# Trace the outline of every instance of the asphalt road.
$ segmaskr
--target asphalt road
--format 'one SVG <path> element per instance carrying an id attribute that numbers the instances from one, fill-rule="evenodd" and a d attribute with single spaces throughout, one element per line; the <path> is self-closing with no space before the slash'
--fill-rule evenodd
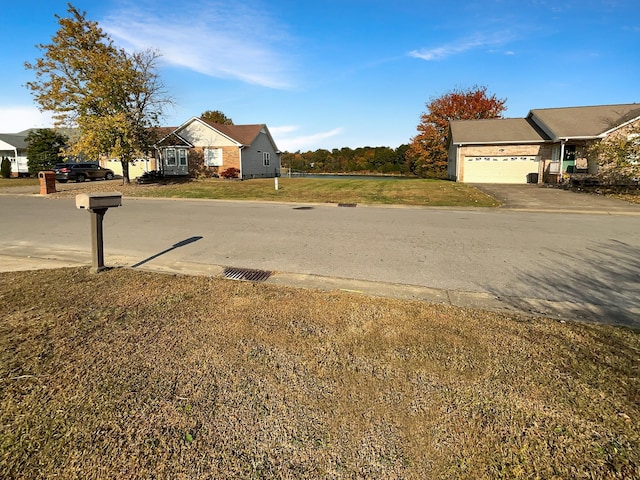
<path id="1" fill-rule="evenodd" d="M 170 268 L 178 265 L 227 266 L 430 288 L 450 292 L 472 292 L 515 304 L 522 299 L 536 299 L 565 304 L 570 309 L 595 311 L 603 320 L 640 326 L 640 216 L 526 212 L 509 210 L 363 207 L 182 200 L 123 199 L 123 207 L 109 210 L 104 221 L 105 264 Z M 2 225 L 0 232 L 0 255 L 43 257 L 49 255 L 90 263 L 90 213 L 75 208 L 74 200 L 24 196 L 0 198 Z"/>

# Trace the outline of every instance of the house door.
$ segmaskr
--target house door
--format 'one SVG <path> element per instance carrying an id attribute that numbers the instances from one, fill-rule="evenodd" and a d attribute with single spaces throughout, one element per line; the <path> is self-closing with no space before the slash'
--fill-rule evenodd
<path id="1" fill-rule="evenodd" d="M 188 175 L 188 164 L 187 149 L 183 148 L 167 148 L 165 151 L 163 170 L 165 175 L 173 176 Z"/>

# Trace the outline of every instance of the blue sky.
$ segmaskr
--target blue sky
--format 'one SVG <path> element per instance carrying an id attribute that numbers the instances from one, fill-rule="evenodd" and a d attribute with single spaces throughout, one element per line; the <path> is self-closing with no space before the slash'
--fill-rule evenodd
<path id="1" fill-rule="evenodd" d="M 506 98 L 506 117 L 523 117 L 533 108 L 640 102 L 640 2 L 636 0 L 459 0 L 442 1 L 420 0 L 306 0 L 185 0 L 169 2 L 165 0 L 78 0 L 71 3 L 100 25 L 118 45 L 131 50 L 157 49 L 161 56 L 160 74 L 175 103 L 168 111 L 163 125 L 175 127 L 207 110 L 221 110 L 236 123 L 267 123 L 280 149 L 289 151 L 368 146 L 400 146 L 414 135 L 426 102 L 455 88 L 483 85 L 500 98 Z M 33 72 L 24 69 L 24 61 L 33 61 L 41 54 L 35 44 L 49 43 L 59 26 L 53 14 L 67 16 L 67 2 L 55 0 L 23 0 L 19 2 L 2 2 L 3 19 L 0 85 L 0 132 L 7 133 L 52 125 L 48 116 L 39 112 L 24 84 L 33 78 Z"/>

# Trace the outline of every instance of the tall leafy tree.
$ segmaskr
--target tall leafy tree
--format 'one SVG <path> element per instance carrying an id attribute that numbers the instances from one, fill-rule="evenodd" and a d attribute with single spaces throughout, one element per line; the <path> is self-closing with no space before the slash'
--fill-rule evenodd
<path id="1" fill-rule="evenodd" d="M 415 174 L 423 177 L 434 176 L 439 177 L 446 176 L 447 160 L 447 149 L 446 145 L 449 122 L 453 120 L 478 119 L 500 118 L 506 109 L 506 99 L 499 99 L 493 94 L 487 93 L 487 86 L 474 86 L 467 89 L 455 89 L 439 97 L 431 99 L 426 105 L 427 111 L 422 114 L 420 123 L 417 128 L 418 134 L 412 138 L 407 154 L 410 159 L 411 169 Z"/>
<path id="2" fill-rule="evenodd" d="M 26 137 L 27 147 L 28 168 L 30 174 L 35 174 L 40 171 L 52 168 L 54 164 L 60 161 L 60 154 L 63 153 L 69 138 L 65 135 L 52 129 L 37 129 L 30 132 Z"/>
<path id="3" fill-rule="evenodd" d="M 130 162 L 147 150 L 154 142 L 153 133 L 167 105 L 171 103 L 157 72 L 158 52 L 148 50 L 130 54 L 115 45 L 109 36 L 94 22 L 87 19 L 85 13 L 68 4 L 68 17 L 56 16 L 60 27 L 49 45 L 37 45 L 44 53 L 34 64 L 26 63 L 26 68 L 35 70 L 36 80 L 26 83 L 42 110 L 52 111 L 56 124 L 80 129 L 79 140 L 71 145 L 72 153 L 97 158 L 102 155 L 121 159 L 125 182 L 129 182 L 128 166 Z"/>
<path id="4" fill-rule="evenodd" d="M 208 120 L 215 123 L 227 125 L 232 125 L 234 124 L 231 118 L 227 117 L 224 113 L 218 110 L 207 110 L 200 115 L 200 119 Z"/>
<path id="5" fill-rule="evenodd" d="M 606 138 L 591 144 L 586 152 L 590 159 L 597 161 L 598 167 L 598 176 L 606 183 L 615 184 L 636 183 L 640 175 L 640 120 L 611 134 Z"/>

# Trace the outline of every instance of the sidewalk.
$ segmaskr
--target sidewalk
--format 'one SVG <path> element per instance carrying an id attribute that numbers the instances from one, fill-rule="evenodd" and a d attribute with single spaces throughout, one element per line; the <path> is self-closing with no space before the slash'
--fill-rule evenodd
<path id="1" fill-rule="evenodd" d="M 338 291 L 380 297 L 422 301 L 459 307 L 547 317 L 563 321 L 582 321 L 611 324 L 640 328 L 640 311 L 631 311 L 611 305 L 582 304 L 531 298 L 497 297 L 489 293 L 445 290 L 414 285 L 407 285 L 282 272 L 273 272 L 263 283 L 275 285 L 324 291 Z M 40 252 L 35 255 L 25 257 L 0 253 L 0 272 L 20 271 L 77 267 L 89 267 L 91 263 L 90 253 L 86 252 L 73 252 L 74 260 L 57 256 L 46 255 Z M 112 256 L 104 260 L 107 265 L 114 268 L 129 268 L 156 273 L 204 276 L 219 278 L 224 278 L 224 266 L 179 262 L 163 263 L 156 260 L 134 268 L 138 260 Z"/>

